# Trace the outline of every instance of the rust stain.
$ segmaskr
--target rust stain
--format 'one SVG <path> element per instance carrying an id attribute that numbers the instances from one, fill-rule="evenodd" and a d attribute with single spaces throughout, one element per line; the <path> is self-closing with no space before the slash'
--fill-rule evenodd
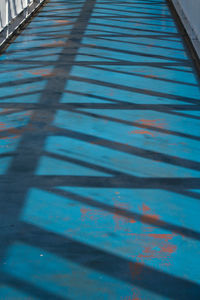
<path id="1" fill-rule="evenodd" d="M 22 116 L 30 116 L 32 112 L 33 111 L 28 111 L 23 113 L 19 116 L 21 117 Z"/>
<path id="2" fill-rule="evenodd" d="M 31 74 L 36 75 L 46 76 L 51 74 L 51 71 L 48 69 L 40 69 L 42 70 L 34 71 L 30 71 Z"/>
<path id="3" fill-rule="evenodd" d="M 143 203 L 142 206 L 143 213 L 144 213 L 150 210 L 150 207 Z"/>
<path id="4" fill-rule="evenodd" d="M 136 287 L 132 288 L 132 295 L 130 296 L 123 297 L 120 299 L 125 300 L 140 300 L 138 288 L 134 288 Z"/>
<path id="5" fill-rule="evenodd" d="M 142 265 L 145 265 L 146 261 L 157 260 L 158 265 L 166 266 L 166 267 L 170 266 L 171 260 L 171 255 L 177 251 L 177 247 L 170 241 L 177 235 L 173 233 L 162 234 L 153 232 L 158 229 L 153 226 L 149 227 L 145 222 L 147 217 L 151 218 L 152 220 L 160 220 L 160 216 L 159 216 L 147 205 L 144 202 L 141 209 L 143 214 L 141 218 L 142 225 L 141 232 L 143 232 L 139 234 L 133 233 L 129 235 L 135 236 L 135 241 L 138 241 L 138 245 L 142 245 L 141 250 L 137 255 L 133 256 L 136 261 Z M 143 223 L 143 219 L 145 219 L 144 225 Z M 152 221 L 153 225 L 156 222 Z M 150 230 L 150 233 L 146 232 Z M 136 275 L 137 277 L 137 270 Z"/>
<path id="6" fill-rule="evenodd" d="M 121 297 L 121 300 L 140 300 L 140 298 L 136 296 L 132 295 L 134 296 L 129 296 Z"/>
<path id="7" fill-rule="evenodd" d="M 1 131 L 6 128 L 6 124 L 2 122 L 0 122 L 0 131 Z"/>
<path id="8" fill-rule="evenodd" d="M 141 218 L 141 222 L 144 223 L 146 223 L 147 218 L 149 218 L 148 221 L 149 224 L 155 225 L 157 220 L 160 220 L 160 217 L 154 213 L 152 213 L 150 207 L 143 203 L 142 206 L 142 210 L 143 214 Z M 144 230 L 147 230 L 148 231 L 153 229 L 154 228 L 145 224 Z"/>
<path id="9" fill-rule="evenodd" d="M 150 135 L 154 137 L 155 136 L 154 133 L 151 132 L 146 130 L 133 130 L 135 131 L 131 131 L 130 133 L 143 134 L 145 134 Z"/>
<path id="10" fill-rule="evenodd" d="M 64 76 L 65 73 L 63 69 L 61 68 L 56 68 L 58 69 L 54 69 L 53 72 L 51 70 L 47 69 L 42 69 L 35 71 L 30 71 L 28 72 L 34 75 L 47 76 L 60 76 L 60 75 Z"/>
<path id="11" fill-rule="evenodd" d="M 102 211 L 97 209 L 93 209 L 88 207 L 89 208 L 82 208 L 80 209 L 81 215 L 82 222 L 83 221 L 91 220 L 93 221 L 97 221 L 103 217 L 108 216 L 106 215 L 110 215 L 106 212 L 104 212 Z"/>
<path id="12" fill-rule="evenodd" d="M 147 235 L 150 237 L 152 237 L 156 239 L 164 239 L 166 241 L 173 239 L 174 235 L 175 234 L 154 234 L 152 233 Z"/>
<path id="13" fill-rule="evenodd" d="M 137 222 L 133 219 L 129 219 L 131 220 L 128 222 L 132 223 L 136 223 Z"/>
<path id="14" fill-rule="evenodd" d="M 66 24 L 70 22 L 71 21 L 65 20 L 56 20 L 53 22 L 60 24 Z"/>
<path id="15" fill-rule="evenodd" d="M 164 128 L 166 124 L 165 123 L 162 119 L 140 119 L 135 122 L 137 122 L 143 126 L 147 128 L 145 129 L 139 129 L 128 132 L 131 134 L 140 134 L 144 135 L 145 134 L 149 135 L 153 137 L 154 137 L 158 134 L 156 132 L 152 132 L 150 128 L 149 130 L 148 127 L 160 128 L 160 129 Z"/>
<path id="16" fill-rule="evenodd" d="M 162 252 L 170 253 L 171 254 L 177 251 L 177 246 L 173 245 L 169 245 L 165 247 L 163 247 L 161 248 Z"/>
<path id="17" fill-rule="evenodd" d="M 96 144 L 97 145 L 102 143 L 101 139 L 100 141 L 96 140 L 94 141 L 89 142 L 92 144 Z"/>
<path id="18" fill-rule="evenodd" d="M 164 128 L 166 124 L 165 123 L 162 119 L 150 119 L 152 120 L 146 119 L 142 119 L 138 120 L 138 122 L 144 125 L 151 126 L 153 126 L 157 128 Z"/>
<path id="19" fill-rule="evenodd" d="M 31 90 L 34 90 L 38 88 L 39 87 L 35 84 L 36 85 L 29 85 L 25 87 L 21 88 L 21 87 L 16 89 L 16 92 L 27 92 Z"/>
<path id="20" fill-rule="evenodd" d="M 90 211 L 89 208 L 82 208 L 80 210 L 81 212 L 81 216 L 84 221 L 86 217 L 88 212 Z"/>
<path id="21" fill-rule="evenodd" d="M 19 135 L 18 135 L 20 131 L 19 129 L 12 127 L 8 127 L 8 125 L 6 123 L 0 122 L 0 132 L 3 132 L 5 130 L 9 130 L 9 136 L 0 137 L 1 140 L 14 139 L 20 138 L 19 137 Z"/>
<path id="22" fill-rule="evenodd" d="M 15 139 L 19 138 L 19 136 L 8 136 L 6 137 L 0 137 L 0 140 Z"/>
<path id="23" fill-rule="evenodd" d="M 131 223 L 132 224 L 136 223 L 136 221 L 132 218 L 130 219 L 126 217 L 122 216 L 116 212 L 113 216 L 113 218 L 115 226 L 115 231 L 120 231 L 127 232 L 127 224 Z M 120 209 L 120 208 L 124 210 L 124 209 L 128 210 L 129 208 L 129 204 L 124 202 L 122 202 L 114 197 L 113 198 L 115 207 Z M 116 197 L 120 198 L 119 194 L 121 193 L 115 191 Z"/>
<path id="24" fill-rule="evenodd" d="M 160 220 L 160 217 L 158 215 L 154 214 L 155 215 L 151 214 L 147 214 L 141 217 L 141 219 L 142 223 L 143 221 L 147 221 L 146 220 L 149 216 L 148 223 L 154 225 L 158 224 L 156 222 L 154 222 Z"/>
<path id="25" fill-rule="evenodd" d="M 45 47 L 58 47 L 62 46 L 66 44 L 66 42 L 60 40 L 60 41 L 53 42 L 48 44 L 43 44 L 40 46 Z"/>
<path id="26" fill-rule="evenodd" d="M 137 278 L 138 278 L 138 277 L 142 272 L 143 268 L 142 264 L 139 263 L 129 262 L 129 267 L 131 275 L 131 277 L 133 280 Z"/>
<path id="27" fill-rule="evenodd" d="M 154 258 L 155 256 L 155 251 L 152 250 L 151 247 L 145 247 L 141 255 L 140 253 L 138 256 L 138 258 Z"/>
<path id="28" fill-rule="evenodd" d="M 153 75 L 145 75 L 142 77 L 154 79 L 159 78 L 157 76 Z"/>
<path id="29" fill-rule="evenodd" d="M 8 129 L 10 134 L 17 134 L 18 135 L 24 133 L 24 132 L 26 128 L 27 127 L 22 128 L 18 129 L 20 128 L 11 127 L 10 128 L 6 128 Z M 0 131 L 4 131 L 2 130 L 0 130 Z"/>

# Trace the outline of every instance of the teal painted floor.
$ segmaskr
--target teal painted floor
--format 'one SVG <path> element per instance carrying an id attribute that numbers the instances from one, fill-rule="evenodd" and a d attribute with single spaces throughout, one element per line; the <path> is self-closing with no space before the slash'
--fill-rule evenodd
<path id="1" fill-rule="evenodd" d="M 200 203 L 200 99 L 199 80 L 192 60 L 165 0 L 109 0 L 50 0 L 0 57 L 0 222 L 1 230 L 0 259 L 0 300 L 159 300 L 164 299 L 193 300 L 200 299 L 200 223 L 199 219 Z"/>

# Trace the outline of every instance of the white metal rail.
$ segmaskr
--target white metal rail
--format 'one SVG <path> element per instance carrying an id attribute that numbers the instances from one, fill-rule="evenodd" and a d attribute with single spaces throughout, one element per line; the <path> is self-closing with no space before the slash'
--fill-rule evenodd
<path id="1" fill-rule="evenodd" d="M 2 45 L 6 40 L 28 17 L 44 0 L 0 0 L 0 45 Z"/>

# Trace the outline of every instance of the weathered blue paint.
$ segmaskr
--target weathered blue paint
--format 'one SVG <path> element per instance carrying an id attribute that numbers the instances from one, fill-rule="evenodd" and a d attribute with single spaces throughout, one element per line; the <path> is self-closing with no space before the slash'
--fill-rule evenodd
<path id="1" fill-rule="evenodd" d="M 1 281 L 0 299 L 35 299 L 79 299 L 140 300 L 179 299 L 200 299 L 199 257 L 200 252 L 199 210 L 200 164 L 199 153 L 200 101 L 199 79 L 165 0 L 104 1 L 100 0 L 61 1 L 51 0 L 0 57 L 0 128 L 1 132 L 0 147 L 0 199 L 1 216 L 0 277 Z"/>

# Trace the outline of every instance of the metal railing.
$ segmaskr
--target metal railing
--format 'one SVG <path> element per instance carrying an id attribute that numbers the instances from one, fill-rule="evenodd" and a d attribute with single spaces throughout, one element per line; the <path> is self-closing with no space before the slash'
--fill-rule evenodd
<path id="1" fill-rule="evenodd" d="M 0 45 L 2 45 L 17 29 L 37 8 L 44 0 L 0 0 Z"/>

